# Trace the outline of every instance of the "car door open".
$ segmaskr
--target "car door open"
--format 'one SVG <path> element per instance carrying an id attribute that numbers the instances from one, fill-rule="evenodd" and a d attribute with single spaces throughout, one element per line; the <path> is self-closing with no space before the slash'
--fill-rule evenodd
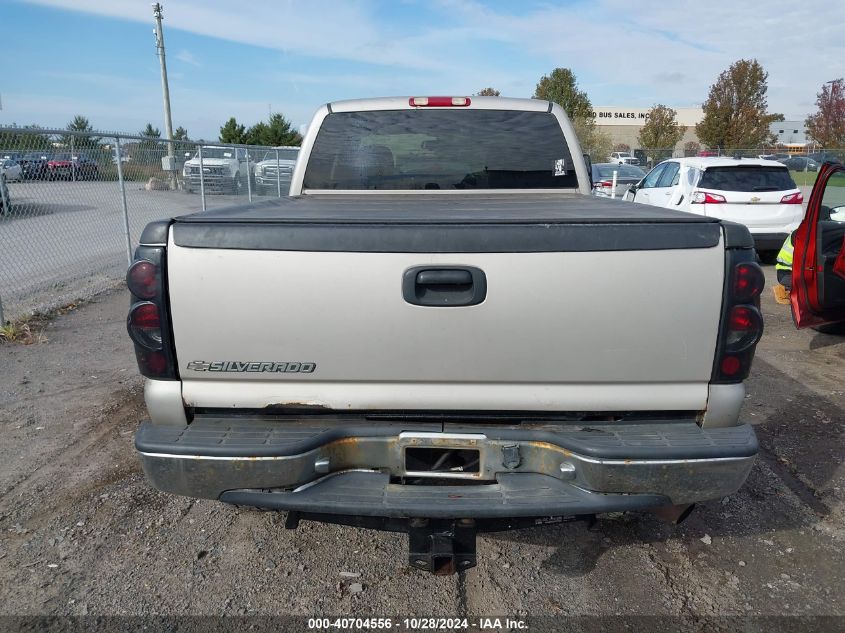
<path id="1" fill-rule="evenodd" d="M 804 219 L 794 235 L 793 286 L 790 296 L 793 318 L 798 328 L 845 322 L 845 249 L 842 244 L 845 239 L 845 166 L 827 163 L 822 166 L 810 198 Z"/>

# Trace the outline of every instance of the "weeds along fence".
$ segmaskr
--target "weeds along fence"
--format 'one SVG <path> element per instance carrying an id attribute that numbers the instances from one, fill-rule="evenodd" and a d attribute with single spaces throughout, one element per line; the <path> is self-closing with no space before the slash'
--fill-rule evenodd
<path id="1" fill-rule="evenodd" d="M 287 195 L 297 149 L 239 145 L 181 140 L 170 142 L 143 136 L 94 131 L 78 132 L 32 128 L 0 127 L 0 311 L 3 322 L 84 299 L 120 283 L 144 225 L 151 221 L 255 199 Z"/>

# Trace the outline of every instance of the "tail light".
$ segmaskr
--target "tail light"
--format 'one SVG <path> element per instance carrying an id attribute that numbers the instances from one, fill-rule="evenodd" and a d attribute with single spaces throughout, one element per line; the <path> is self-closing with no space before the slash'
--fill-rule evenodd
<path id="1" fill-rule="evenodd" d="M 417 107 L 465 107 L 471 105 L 471 99 L 468 97 L 455 97 L 434 96 L 430 97 L 413 97 L 409 98 L 409 105 Z"/>
<path id="2" fill-rule="evenodd" d="M 734 269 L 732 289 L 732 295 L 736 301 L 745 302 L 753 302 L 756 297 L 759 297 L 764 287 L 765 281 L 764 274 L 759 265 L 753 262 L 748 262 L 735 265 Z"/>
<path id="3" fill-rule="evenodd" d="M 763 326 L 762 316 L 756 307 L 748 305 L 739 305 L 732 308 L 729 316 L 725 344 L 726 350 L 730 352 L 739 352 L 744 351 L 758 342 L 762 334 Z"/>
<path id="4" fill-rule="evenodd" d="M 794 193 L 783 196 L 780 202 L 783 204 L 802 204 L 804 199 L 801 192 Z"/>
<path id="5" fill-rule="evenodd" d="M 159 379 L 174 379 L 178 378 L 168 315 L 168 307 L 164 290 L 165 268 L 165 248 L 161 246 L 142 246 L 136 249 L 135 260 L 127 272 L 127 285 L 132 296 L 127 322 L 127 331 L 134 344 L 136 357 L 141 374 L 147 377 Z"/>
<path id="6" fill-rule="evenodd" d="M 158 282 L 157 267 L 152 262 L 145 260 L 134 261 L 127 273 L 127 285 L 133 294 L 142 299 L 153 299 L 158 292 Z"/>
<path id="7" fill-rule="evenodd" d="M 693 204 L 719 204 L 726 203 L 726 200 L 724 196 L 707 192 L 699 191 L 694 191 L 690 199 Z"/>
<path id="8" fill-rule="evenodd" d="M 604 180 L 597 183 L 596 188 L 609 190 L 612 189 L 612 181 L 608 180 Z"/>
<path id="9" fill-rule="evenodd" d="M 727 272 L 725 285 L 724 300 L 716 357 L 713 370 L 713 383 L 731 383 L 740 382 L 748 376 L 755 351 L 764 329 L 763 320 L 759 307 L 761 293 L 764 287 L 765 280 L 762 270 L 753 260 L 755 251 L 748 249 L 729 249 L 726 256 Z"/>
<path id="10" fill-rule="evenodd" d="M 161 320 L 158 306 L 151 302 L 142 302 L 134 304 L 131 308 L 128 319 L 128 329 L 131 339 L 138 345 L 152 351 L 160 351 L 162 347 Z"/>

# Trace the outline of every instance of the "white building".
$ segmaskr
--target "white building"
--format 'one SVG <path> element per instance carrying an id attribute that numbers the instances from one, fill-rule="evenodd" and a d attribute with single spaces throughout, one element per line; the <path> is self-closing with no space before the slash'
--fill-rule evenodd
<path id="1" fill-rule="evenodd" d="M 628 144 L 632 149 L 640 147 L 637 137 L 642 127 L 648 119 L 648 114 L 651 108 L 633 108 L 614 106 L 596 106 L 593 115 L 598 129 L 609 134 L 614 144 Z M 676 121 L 687 128 L 683 137 L 675 148 L 675 152 L 681 152 L 685 143 L 691 141 L 700 142 L 695 132 L 695 125 L 703 120 L 703 110 L 699 107 L 680 107 L 675 109 L 677 113 Z"/>
<path id="2" fill-rule="evenodd" d="M 769 128 L 771 133 L 777 138 L 777 144 L 782 147 L 788 150 L 803 151 L 810 141 L 807 136 L 807 132 L 804 121 L 792 120 L 771 123 Z"/>

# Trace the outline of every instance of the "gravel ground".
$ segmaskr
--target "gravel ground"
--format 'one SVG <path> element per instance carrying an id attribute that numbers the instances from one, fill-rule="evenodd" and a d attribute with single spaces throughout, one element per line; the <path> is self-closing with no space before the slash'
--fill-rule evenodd
<path id="1" fill-rule="evenodd" d="M 745 486 L 733 497 L 701 504 L 683 526 L 673 527 L 641 514 L 602 516 L 593 528 L 577 523 L 478 537 L 478 567 L 460 576 L 437 577 L 407 569 L 405 536 L 303 522 L 297 532 L 284 530 L 284 516 L 162 494 L 146 486 L 132 448 L 132 433 L 145 414 L 142 393 L 124 323 L 127 299 L 121 291 L 105 295 L 47 325 L 47 343 L 30 346 L 0 345 L 0 430 L 0 614 L 59 615 L 200 615 L 273 614 L 386 616 L 405 615 L 666 615 L 691 623 L 720 622 L 727 631 L 739 621 L 706 619 L 712 616 L 839 616 L 822 627 L 840 629 L 845 621 L 845 540 L 844 479 L 845 339 L 793 329 L 787 307 L 775 305 L 767 289 L 762 306 L 768 327 L 758 350 L 743 417 L 756 425 L 763 450 Z"/>

